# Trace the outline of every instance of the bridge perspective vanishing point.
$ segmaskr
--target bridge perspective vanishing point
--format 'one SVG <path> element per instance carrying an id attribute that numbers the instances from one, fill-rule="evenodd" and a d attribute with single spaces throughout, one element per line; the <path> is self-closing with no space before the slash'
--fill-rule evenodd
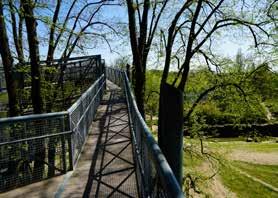
<path id="1" fill-rule="evenodd" d="M 184 196 L 180 187 L 173 173 L 159 147 L 138 110 L 129 80 L 126 73 L 118 69 L 106 67 L 100 56 L 77 57 L 70 60 L 65 71 L 64 78 L 70 79 L 73 74 L 81 76 L 85 72 L 95 77 L 94 82 L 67 111 L 34 115 L 30 115 L 0 119 L 0 197 L 168 197 L 172 198 Z M 57 60 L 56 64 L 63 64 Z"/>

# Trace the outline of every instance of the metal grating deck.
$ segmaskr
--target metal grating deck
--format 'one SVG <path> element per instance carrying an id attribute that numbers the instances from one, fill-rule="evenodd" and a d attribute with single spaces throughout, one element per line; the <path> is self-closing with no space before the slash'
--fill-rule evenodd
<path id="1" fill-rule="evenodd" d="M 91 127 L 90 133 L 86 144 L 73 175 L 68 180 L 63 188 L 62 197 L 138 197 L 135 169 L 133 157 L 132 144 L 126 100 L 122 91 L 112 83 L 108 82 L 107 85 L 108 89 L 98 109 L 97 115 Z"/>

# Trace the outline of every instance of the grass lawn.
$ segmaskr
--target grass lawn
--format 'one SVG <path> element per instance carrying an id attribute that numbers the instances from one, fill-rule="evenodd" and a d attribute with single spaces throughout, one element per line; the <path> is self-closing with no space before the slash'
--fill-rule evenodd
<path id="1" fill-rule="evenodd" d="M 216 139 L 206 139 L 203 143 L 205 152 L 212 153 L 215 157 L 219 158 L 222 163 L 218 164 L 219 170 L 217 177 L 219 182 L 229 191 L 238 197 L 247 198 L 276 197 L 278 198 L 278 193 L 266 186 L 239 172 L 238 170 L 240 170 L 255 178 L 259 179 L 277 188 L 278 188 L 278 164 L 273 165 L 257 164 L 242 161 L 235 161 L 232 159 L 228 158 L 228 154 L 234 151 L 248 152 L 257 154 L 262 153 L 266 153 L 272 155 L 278 155 L 278 145 L 275 141 L 275 138 L 261 143 L 245 142 L 243 138 L 222 138 Z M 200 141 L 196 139 L 185 138 L 185 144 L 186 148 L 191 148 L 195 154 L 191 156 L 192 152 L 188 151 L 184 153 L 184 172 L 192 174 L 193 176 L 206 174 L 206 170 L 199 169 L 201 164 L 205 161 L 204 157 L 200 156 Z M 216 194 L 210 195 L 213 197 L 218 197 L 217 190 L 220 187 L 216 187 Z M 200 187 L 205 191 L 210 189 Z M 265 163 L 262 158 L 261 162 Z M 210 188 L 214 188 L 212 184 Z"/>
<path id="2" fill-rule="evenodd" d="M 247 198 L 260 198 L 264 197 L 265 198 L 270 197 L 268 198 L 278 197 L 278 193 L 251 179 L 241 174 L 230 166 L 226 165 L 221 167 L 220 175 L 222 180 L 223 184 L 227 187 L 233 192 L 237 194 L 238 197 Z"/>
<path id="3" fill-rule="evenodd" d="M 271 198 L 278 197 L 278 193 L 270 189 L 259 183 L 254 181 L 246 176 L 241 174 L 237 171 L 232 168 L 228 165 L 224 165 L 226 166 L 221 166 L 221 169 L 220 174 L 223 184 L 227 187 L 233 192 L 240 198 L 263 198 L 261 197 L 267 198 Z"/>
<path id="4" fill-rule="evenodd" d="M 251 142 L 242 141 L 240 137 L 238 140 L 231 139 L 230 141 L 228 137 L 226 141 L 224 141 L 222 137 L 221 140 L 216 142 L 216 141 L 207 140 L 206 142 L 207 146 L 213 149 L 220 150 L 218 149 L 222 149 L 228 152 L 232 151 L 233 150 L 241 150 L 257 152 L 262 152 L 266 153 L 271 152 L 278 152 L 278 145 L 273 138 L 268 141 L 260 142 L 261 143 Z"/>
<path id="5" fill-rule="evenodd" d="M 6 118 L 7 116 L 7 112 L 1 111 L 0 112 L 0 118 Z"/>
<path id="6" fill-rule="evenodd" d="M 264 165 L 248 163 L 246 162 L 235 161 L 231 163 L 233 164 L 231 165 L 235 166 L 240 169 L 252 176 L 253 176 L 277 188 L 278 188 L 278 165 Z"/>
<path id="7" fill-rule="evenodd" d="M 0 103 L 3 103 L 7 104 L 8 102 L 8 94 L 6 93 L 0 93 Z"/>

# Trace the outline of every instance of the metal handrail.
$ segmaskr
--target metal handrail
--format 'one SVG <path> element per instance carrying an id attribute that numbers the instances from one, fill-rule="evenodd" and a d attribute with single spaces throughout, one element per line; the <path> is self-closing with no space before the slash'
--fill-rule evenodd
<path id="1" fill-rule="evenodd" d="M 144 197 L 150 197 L 154 196 L 163 197 L 163 196 L 170 197 L 176 197 L 180 198 L 184 196 L 180 186 L 175 177 L 173 172 L 168 163 L 165 157 L 160 149 L 151 132 L 140 113 L 138 109 L 134 95 L 129 81 L 126 72 L 121 70 L 112 68 L 108 68 L 107 74 L 108 80 L 110 76 L 112 78 L 118 77 L 123 79 L 118 79 L 118 85 L 124 89 L 126 97 L 128 108 L 130 120 L 133 139 L 133 142 L 138 160 L 137 161 L 137 167 L 141 168 L 140 173 L 145 177 L 151 177 L 145 174 L 150 174 L 150 170 L 147 170 L 150 165 L 147 166 L 146 171 L 142 163 L 146 163 L 145 161 L 150 161 L 150 159 L 144 158 L 148 156 L 143 156 L 143 161 L 140 158 L 142 154 L 140 142 L 137 143 L 136 136 L 140 135 L 144 136 L 142 141 L 145 141 L 149 155 L 154 163 L 155 168 L 159 178 L 159 182 L 166 194 L 160 195 L 154 195 L 150 192 L 147 191 L 140 194 Z M 139 121 L 139 124 L 143 130 L 136 131 L 136 126 L 132 119 L 132 113 L 131 111 L 135 112 L 135 116 L 136 121 Z M 147 185 L 144 178 L 139 185 L 141 185 L 145 188 L 152 188 L 150 187 L 146 187 Z M 111 71 L 114 71 L 112 75 L 114 75 L 113 77 L 108 75 L 111 75 Z M 124 84 L 121 85 L 120 86 L 119 82 Z M 142 134 L 135 134 L 140 133 Z"/>
<path id="2" fill-rule="evenodd" d="M 70 60 L 75 62 L 68 62 L 69 64 L 84 63 L 81 67 L 94 66 L 98 69 L 93 71 L 96 75 L 97 79 L 80 97 L 72 106 L 65 111 L 32 115 L 27 115 L 0 119 L 0 192 L 13 188 L 39 181 L 72 170 L 76 164 L 86 141 L 89 131 L 89 127 L 96 113 L 97 108 L 100 103 L 105 87 L 105 77 L 103 67 L 104 65 L 98 62 L 102 58 L 99 56 L 91 56 L 89 57 L 82 57 L 78 60 L 74 58 Z M 25 172 L 13 167 L 18 165 L 18 163 L 28 163 L 32 170 Z M 16 177 L 19 173 L 23 173 L 24 178 Z M 36 163 L 43 163 L 42 167 L 35 166 Z M 97 61 L 93 61 L 93 58 L 97 58 Z M 58 63 L 63 65 L 63 62 Z M 57 169 L 61 171 L 56 172 Z M 35 178 L 35 172 L 37 175 Z"/>
<path id="3" fill-rule="evenodd" d="M 66 132 L 61 132 L 53 134 L 50 134 L 39 136 L 28 138 L 21 139 L 7 142 L 0 143 L 0 147 L 1 146 L 12 144 L 16 144 L 18 143 L 32 140 L 43 139 L 57 136 L 70 134 L 73 132 L 71 131 L 64 131 Z"/>
<path id="4" fill-rule="evenodd" d="M 39 114 L 25 115 L 21 116 L 11 117 L 4 118 L 0 118 L 0 124 L 10 123 L 15 122 L 23 122 L 29 120 L 27 121 L 39 120 L 51 118 L 58 118 L 63 117 L 69 113 L 66 111 L 62 111 L 60 112 L 47 113 Z"/>
<path id="5" fill-rule="evenodd" d="M 67 62 L 68 64 L 68 61 L 75 61 L 77 62 L 84 61 L 84 59 L 89 60 L 87 59 L 92 59 L 101 57 L 101 55 L 90 55 L 88 56 L 72 57 L 65 59 L 53 59 L 51 62 L 51 64 L 56 63 L 56 64 L 59 63 Z M 43 60 L 39 62 L 41 63 L 39 64 L 45 64 L 49 61 L 45 60 Z M 26 65 L 32 64 L 29 62 L 25 62 Z"/>

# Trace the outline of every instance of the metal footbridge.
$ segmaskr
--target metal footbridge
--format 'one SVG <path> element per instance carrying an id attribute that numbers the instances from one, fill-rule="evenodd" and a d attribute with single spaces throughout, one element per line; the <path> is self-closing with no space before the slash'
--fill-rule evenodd
<path id="1" fill-rule="evenodd" d="M 129 80 L 125 71 L 113 68 L 105 67 L 103 62 L 98 55 L 98 59 L 93 61 L 91 57 L 82 58 L 78 63 L 79 72 L 85 68 L 97 74 L 97 78 L 93 83 L 67 111 L 34 115 L 29 115 L 10 118 L 0 119 L 0 197 L 172 197 L 183 197 L 182 191 L 173 173 L 152 134 L 138 110 Z M 77 71 L 73 65 L 70 69 L 76 74 Z M 65 75 L 68 79 L 71 75 Z"/>

